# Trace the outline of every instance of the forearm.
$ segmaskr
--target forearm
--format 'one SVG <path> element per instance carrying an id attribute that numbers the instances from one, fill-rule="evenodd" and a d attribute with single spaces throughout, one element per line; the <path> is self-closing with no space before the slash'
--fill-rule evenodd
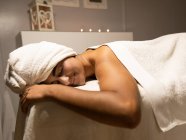
<path id="1" fill-rule="evenodd" d="M 64 103 L 90 110 L 98 112 L 112 113 L 116 113 L 116 106 L 117 104 L 114 99 L 117 96 L 113 96 L 113 93 L 108 92 L 92 91 L 88 91 L 79 89 L 72 87 L 60 85 L 50 85 L 48 94 L 47 96 L 51 98 L 59 101 Z"/>
<path id="2" fill-rule="evenodd" d="M 124 126 L 128 126 L 127 122 L 129 123 L 130 118 L 131 106 L 128 101 L 130 101 L 130 100 L 126 98 L 126 99 L 122 97 L 122 96 L 115 92 L 109 91 L 89 91 L 81 90 L 76 88 L 60 85 L 49 85 L 49 90 L 47 95 L 48 97 L 58 101 L 66 104 L 72 108 L 76 111 L 94 119 L 102 122 L 119 126 L 119 125 Z"/>

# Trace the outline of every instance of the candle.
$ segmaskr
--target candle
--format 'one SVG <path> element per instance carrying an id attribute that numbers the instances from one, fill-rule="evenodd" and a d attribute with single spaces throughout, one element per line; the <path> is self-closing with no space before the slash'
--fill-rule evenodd
<path id="1" fill-rule="evenodd" d="M 108 29 L 105 31 L 110 32 L 110 30 Z"/>
<path id="2" fill-rule="evenodd" d="M 80 29 L 81 32 L 83 32 L 83 29 Z"/>
<path id="3" fill-rule="evenodd" d="M 98 29 L 98 32 L 101 32 L 101 29 Z"/>
<path id="4" fill-rule="evenodd" d="M 89 29 L 89 32 L 92 32 L 92 29 Z"/>

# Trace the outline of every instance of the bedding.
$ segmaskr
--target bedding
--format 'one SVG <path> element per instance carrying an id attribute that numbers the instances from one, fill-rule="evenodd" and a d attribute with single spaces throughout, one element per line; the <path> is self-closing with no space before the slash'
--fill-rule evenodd
<path id="1" fill-rule="evenodd" d="M 23 114 L 19 108 L 19 110 L 17 118 L 16 133 L 15 140 L 21 140 L 19 139 L 28 140 L 49 140 L 53 139 L 56 140 L 67 139 L 71 138 L 75 140 L 89 139 L 93 139 L 97 138 L 98 139 L 104 138 L 110 139 L 109 137 L 108 133 L 112 133 L 112 137 L 117 136 L 114 138 L 120 138 L 123 130 L 120 128 L 110 126 L 98 123 L 74 112 L 54 102 L 43 102 L 38 104 L 37 104 L 32 107 L 29 114 L 27 115 Z M 86 90 L 99 91 L 99 85 L 97 80 L 93 80 L 88 82 L 83 86 L 80 86 L 76 88 Z M 146 98 L 145 94 L 146 94 L 143 90 L 143 88 L 139 86 L 140 91 L 143 102 L 143 104 L 149 106 L 148 100 Z M 98 129 L 101 133 L 105 133 L 107 136 L 102 136 L 100 134 L 96 134 L 97 130 L 95 129 Z M 119 137 L 117 135 L 120 133 Z"/>
<path id="2" fill-rule="evenodd" d="M 55 102 L 48 102 L 50 101 L 41 102 L 31 107 L 30 113 L 27 115 L 21 112 L 21 110 L 19 109 L 16 126 L 15 136 L 15 140 L 65 140 L 69 139 L 72 140 L 118 140 L 122 139 L 133 140 L 140 140 L 138 139 L 147 140 L 173 140 L 177 139 L 181 140 L 185 140 L 185 135 L 186 125 L 179 126 L 169 131 L 164 133 L 160 130 L 158 126 L 148 99 L 146 95 L 147 93 L 139 84 L 138 86 L 142 99 L 142 118 L 140 123 L 138 127 L 134 129 L 129 129 L 117 127 L 114 127 L 107 125 L 102 124 L 85 117 Z M 89 81 L 85 86 L 77 87 L 85 90 L 99 90 L 99 85 L 97 80 Z"/>
<path id="3" fill-rule="evenodd" d="M 174 127 L 178 125 L 185 124 L 186 122 L 186 61 L 186 33 L 177 33 L 163 36 L 152 40 L 142 41 L 115 41 L 117 42 L 106 43 L 107 46 L 110 47 L 117 57 L 133 76 L 148 93 L 147 96 L 150 102 L 157 121 L 159 126 L 162 131 L 167 131 Z M 90 48 L 94 49 L 100 46 L 91 47 Z"/>

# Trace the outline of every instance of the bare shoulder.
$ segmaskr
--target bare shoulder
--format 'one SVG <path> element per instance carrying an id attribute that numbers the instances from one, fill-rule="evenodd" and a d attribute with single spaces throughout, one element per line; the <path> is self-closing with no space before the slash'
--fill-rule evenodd
<path id="1" fill-rule="evenodd" d="M 102 76 L 102 73 L 105 73 L 105 70 L 110 73 L 114 71 L 112 70 L 116 71 L 120 70 L 120 69 L 125 71 L 126 70 L 124 66 L 117 57 L 114 53 L 109 47 L 104 45 L 104 46 L 99 47 L 94 53 L 95 67 L 97 74 L 101 74 Z"/>
<path id="2" fill-rule="evenodd" d="M 108 62 L 113 61 L 119 61 L 115 59 L 117 58 L 113 52 L 108 46 L 104 45 L 102 45 L 102 46 L 98 48 L 94 51 L 94 55 L 93 56 L 96 63 L 99 64 L 103 62 L 110 61 Z"/>
<path id="3" fill-rule="evenodd" d="M 104 60 L 104 56 L 106 58 L 108 58 L 108 54 L 109 56 L 114 55 L 114 54 L 111 49 L 107 46 L 106 45 L 102 45 L 102 46 L 96 49 L 96 54 L 97 52 L 96 56 L 98 53 L 100 58 L 101 56 Z"/>
<path id="4" fill-rule="evenodd" d="M 96 49 L 95 56 L 95 74 L 100 83 L 101 89 L 104 90 L 118 90 L 116 91 L 122 90 L 126 90 L 124 91 L 131 90 L 136 90 L 136 82 L 130 73 L 120 61 L 111 49 L 107 46 L 101 46 L 100 48 Z"/>

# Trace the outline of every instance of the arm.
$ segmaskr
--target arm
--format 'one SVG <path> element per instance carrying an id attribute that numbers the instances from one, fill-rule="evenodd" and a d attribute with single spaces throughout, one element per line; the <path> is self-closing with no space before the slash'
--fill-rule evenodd
<path id="1" fill-rule="evenodd" d="M 109 57 L 107 56 L 111 54 L 106 54 L 104 49 L 104 55 L 106 56 L 100 55 L 95 55 L 102 58 L 97 58 L 95 66 L 95 70 L 96 76 L 100 83 L 101 91 L 88 91 L 82 90 L 67 86 L 61 85 L 36 85 L 26 89 L 29 90 L 27 95 L 23 99 L 22 104 L 23 108 L 27 108 L 30 103 L 34 100 L 43 99 L 49 98 L 63 103 L 72 109 L 95 120 L 105 123 L 118 126 L 130 127 L 135 127 L 139 123 L 140 117 L 140 106 L 139 95 L 137 87 L 135 81 L 128 72 L 120 63 L 112 53 Z M 103 54 L 102 49 L 100 49 L 99 53 Z M 105 61 L 98 61 L 103 60 Z"/>

